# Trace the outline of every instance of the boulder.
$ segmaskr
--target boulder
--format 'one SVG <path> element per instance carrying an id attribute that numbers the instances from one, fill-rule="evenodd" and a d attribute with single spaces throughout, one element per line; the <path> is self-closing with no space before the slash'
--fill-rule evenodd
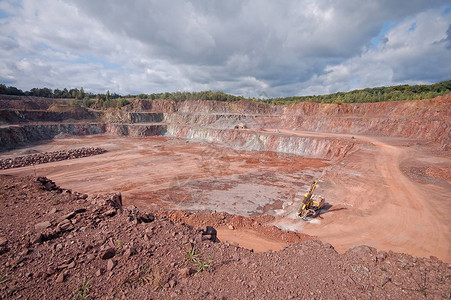
<path id="1" fill-rule="evenodd" d="M 216 229 L 211 226 L 205 226 L 201 231 L 201 241 L 208 240 L 215 242 L 219 242 L 219 240 L 217 238 L 217 233 Z"/>

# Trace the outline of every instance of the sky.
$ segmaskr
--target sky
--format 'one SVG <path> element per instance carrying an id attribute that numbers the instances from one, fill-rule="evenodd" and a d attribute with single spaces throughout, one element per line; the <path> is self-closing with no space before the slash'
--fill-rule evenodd
<path id="1" fill-rule="evenodd" d="M 129 94 L 211 90 L 249 97 L 277 97 L 326 94 L 370 87 L 406 84 L 429 84 L 451 79 L 451 2 L 442 0 L 229 0 L 127 0 L 16 0 L 0 0 L 0 83 L 26 90 L 36 87 L 63 88 L 83 87 L 86 92 L 103 93 L 107 90 L 124 95 Z"/>

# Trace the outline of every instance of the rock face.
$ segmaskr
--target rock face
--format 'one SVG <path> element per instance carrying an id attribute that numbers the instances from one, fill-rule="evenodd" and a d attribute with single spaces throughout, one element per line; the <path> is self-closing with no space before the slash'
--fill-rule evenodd
<path id="1" fill-rule="evenodd" d="M 85 109 L 78 107 L 72 107 L 71 110 L 61 112 L 57 111 L 25 110 L 14 110 L 0 109 L 0 122 L 11 123 L 18 123 L 41 122 L 61 122 L 69 119 L 72 120 L 83 121 L 87 122 L 94 121 L 99 117 L 99 113 L 88 111 Z"/>
<path id="2" fill-rule="evenodd" d="M 283 128 L 305 131 L 390 136 L 423 139 L 438 143 L 444 151 L 451 147 L 451 94 L 432 99 L 411 101 L 345 104 L 324 104 L 304 102 L 286 106 L 275 106 L 247 101 L 229 102 L 205 101 L 138 100 L 119 111 L 96 112 L 87 119 L 98 123 L 66 123 L 68 119 L 75 120 L 69 115 L 56 118 L 44 115 L 35 118 L 33 114 L 40 112 L 25 112 L 15 113 L 18 107 L 37 109 L 28 100 L 19 98 L 6 104 L 5 109 L 0 112 L 0 123 L 19 124 L 26 120 L 56 122 L 60 123 L 15 125 L 0 127 L 0 151 L 8 150 L 46 139 L 51 139 L 59 134 L 81 135 L 104 134 L 139 137 L 163 135 L 204 141 L 225 143 L 236 149 L 249 150 L 276 151 L 313 157 L 329 158 L 358 148 L 355 144 L 349 143 L 345 146 L 331 139 L 288 137 L 254 131 L 263 128 Z M 251 130 L 232 130 L 238 124 L 243 124 Z M 37 103 L 47 109 L 47 99 Z M 16 114 L 24 117 L 17 119 L 9 115 Z"/>
<path id="3" fill-rule="evenodd" d="M 92 135 L 105 133 L 105 124 L 91 123 L 87 124 L 81 123 L 71 124 L 67 123 L 37 124 L 13 125 L 0 127 L 0 151 L 3 151 L 20 147 L 25 146 L 29 144 L 52 139 L 59 134 L 80 135 Z"/>

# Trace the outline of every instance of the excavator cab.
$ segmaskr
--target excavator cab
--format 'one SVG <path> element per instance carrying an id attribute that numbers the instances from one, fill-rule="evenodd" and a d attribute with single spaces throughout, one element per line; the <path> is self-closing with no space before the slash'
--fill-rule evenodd
<path id="1" fill-rule="evenodd" d="M 297 215 L 305 221 L 306 221 L 310 218 L 312 218 L 316 217 L 320 210 L 324 205 L 325 201 L 325 199 L 321 197 L 315 198 L 314 197 L 313 193 L 317 185 L 318 181 L 319 180 L 315 180 L 312 185 L 310 189 L 304 196 L 304 198 L 300 207 L 297 213 Z"/>

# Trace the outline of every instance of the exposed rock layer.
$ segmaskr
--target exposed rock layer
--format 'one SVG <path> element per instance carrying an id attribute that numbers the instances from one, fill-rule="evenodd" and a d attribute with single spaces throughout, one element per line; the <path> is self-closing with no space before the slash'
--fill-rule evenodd
<path id="1" fill-rule="evenodd" d="M 102 134 L 126 135 L 139 137 L 161 135 L 223 143 L 240 150 L 263 150 L 327 158 L 345 153 L 356 147 L 355 143 L 345 144 L 329 139 L 286 137 L 256 131 L 262 128 L 282 128 L 306 131 L 400 137 L 419 139 L 435 143 L 443 150 L 449 150 L 451 138 L 451 94 L 432 99 L 415 101 L 347 104 L 324 104 L 304 102 L 287 106 L 275 106 L 247 101 L 232 102 L 204 101 L 138 100 L 121 110 L 97 112 L 76 108 L 68 112 L 57 106 L 50 106 L 48 99 L 23 99 L 22 104 L 20 98 L 8 100 L 0 98 L 5 109 L 0 111 L 0 122 L 8 124 L 19 124 L 31 121 L 41 123 L 16 126 L 0 126 L 0 151 L 11 149 L 42 140 L 51 139 L 59 134 L 83 135 Z M 253 131 L 231 130 L 238 124 Z M 36 110 L 41 106 L 47 110 Z M 42 122 L 51 122 L 51 124 L 42 124 Z"/>

